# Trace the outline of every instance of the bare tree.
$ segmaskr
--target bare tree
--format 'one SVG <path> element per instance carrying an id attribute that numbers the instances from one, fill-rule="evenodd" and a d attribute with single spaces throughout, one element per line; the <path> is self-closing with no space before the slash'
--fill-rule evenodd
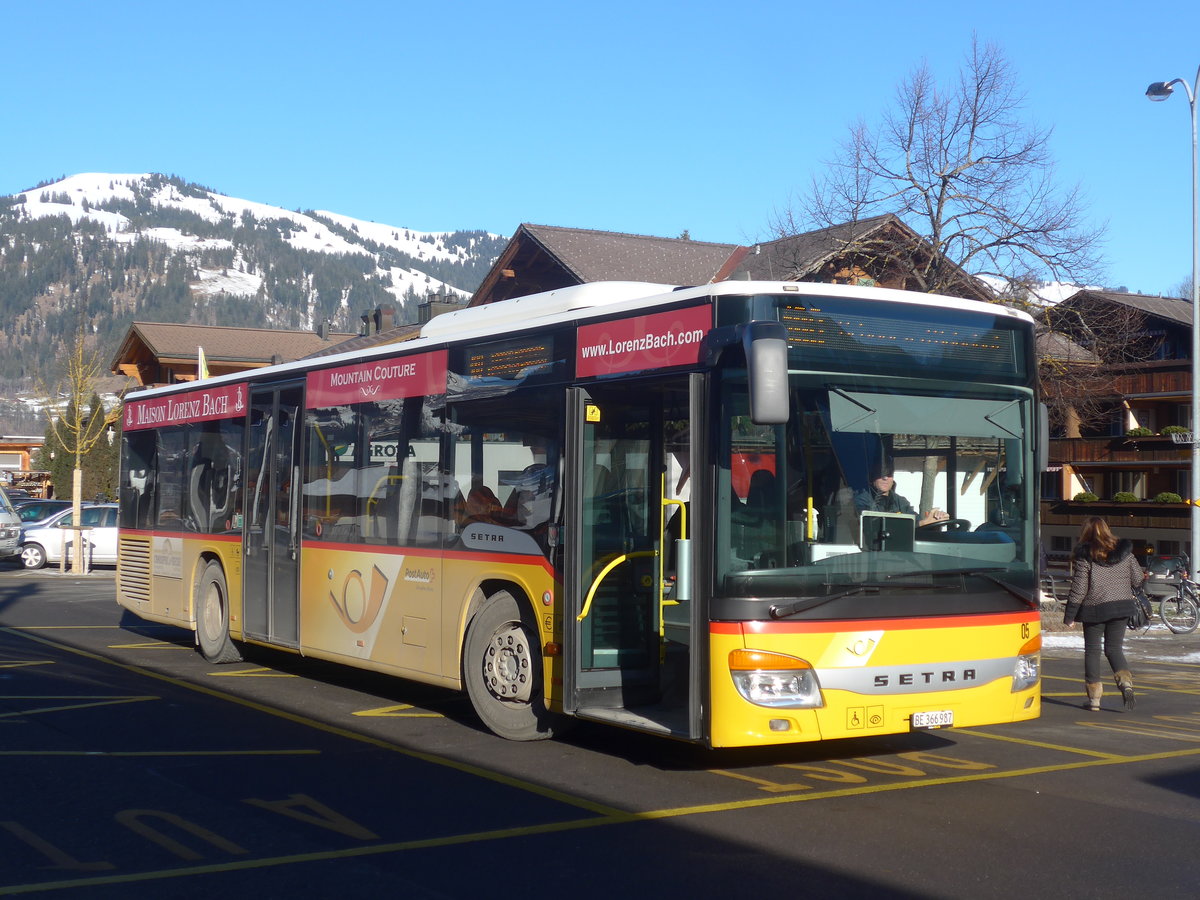
<path id="1" fill-rule="evenodd" d="M 107 428 L 119 419 L 121 412 L 120 403 L 108 410 L 91 408 L 89 401 L 96 393 L 103 371 L 98 353 L 89 348 L 82 329 L 68 347 L 60 386 L 50 396 L 65 396 L 67 401 L 61 412 L 47 405 L 48 425 L 55 439 L 67 454 L 73 457 L 72 499 L 73 503 L 72 521 L 78 527 L 81 521 L 82 459 L 106 436 Z M 83 571 L 83 548 L 78 531 L 72 545 L 72 571 Z"/>
<path id="2" fill-rule="evenodd" d="M 1048 278 L 1094 284 L 1103 229 L 1090 229 L 1085 223 L 1085 204 L 1079 188 L 1058 190 L 1049 148 L 1050 130 L 1027 124 L 1022 118 L 1023 99 L 1010 66 L 999 48 L 975 40 L 954 85 L 939 88 L 926 64 L 920 64 L 898 89 L 895 103 L 876 128 L 861 120 L 851 128 L 840 153 L 823 176 L 815 177 L 807 197 L 775 216 L 771 224 L 778 237 L 892 213 L 928 243 L 924 249 L 864 230 L 864 237 L 848 237 L 845 251 L 900 272 L 910 288 L 943 293 L 967 273 L 996 276 L 1019 286 Z"/>
<path id="3" fill-rule="evenodd" d="M 1052 431 L 1068 437 L 1080 437 L 1083 432 L 1100 424 L 1112 416 L 1122 400 L 1118 379 L 1130 369 L 1153 357 L 1161 339 L 1148 334 L 1143 312 L 1123 304 L 1094 300 L 1086 305 L 1086 314 L 1076 305 L 1067 302 L 1038 312 L 1036 338 L 1042 401 L 1047 405 Z"/>
<path id="4" fill-rule="evenodd" d="M 1169 296 L 1190 300 L 1192 298 L 1193 282 L 1192 276 L 1189 274 L 1168 293 Z"/>

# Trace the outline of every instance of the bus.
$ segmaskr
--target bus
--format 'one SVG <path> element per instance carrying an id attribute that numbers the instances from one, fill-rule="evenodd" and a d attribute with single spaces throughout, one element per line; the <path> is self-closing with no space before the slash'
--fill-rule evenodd
<path id="1" fill-rule="evenodd" d="M 485 727 L 507 740 L 544 739 L 579 718 L 717 748 L 748 747 L 1018 721 L 1038 716 L 1040 664 L 1036 493 L 1048 438 L 1037 395 L 1032 320 L 1001 305 L 870 287 L 742 281 L 683 288 L 635 282 L 591 283 L 443 314 L 426 323 L 414 340 L 132 393 L 123 407 L 117 600 L 142 619 L 192 629 L 199 651 L 212 663 L 235 661 L 253 644 L 464 691 Z M 893 477 L 895 501 L 879 505 L 875 479 L 883 468 Z"/>

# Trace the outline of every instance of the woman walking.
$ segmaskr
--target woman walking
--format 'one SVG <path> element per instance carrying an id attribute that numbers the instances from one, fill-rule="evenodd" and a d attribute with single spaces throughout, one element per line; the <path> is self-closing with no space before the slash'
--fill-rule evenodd
<path id="1" fill-rule="evenodd" d="M 1103 653 L 1112 669 L 1126 709 L 1132 709 L 1135 702 L 1132 679 L 1123 650 L 1123 643 L 1128 618 L 1134 611 L 1133 591 L 1143 583 L 1144 574 L 1134 554 L 1131 540 L 1117 540 L 1103 518 L 1092 516 L 1085 521 L 1073 557 L 1074 569 L 1064 617 L 1065 624 L 1082 623 L 1085 649 L 1084 662 L 1088 709 L 1099 710 L 1103 693 L 1100 658 Z"/>

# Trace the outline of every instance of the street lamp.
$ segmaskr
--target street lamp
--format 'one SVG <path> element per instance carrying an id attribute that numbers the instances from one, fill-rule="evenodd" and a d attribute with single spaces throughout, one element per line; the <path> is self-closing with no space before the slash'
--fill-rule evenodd
<path id="1" fill-rule="evenodd" d="M 1192 291 L 1191 376 L 1191 418 L 1192 442 L 1190 486 L 1191 518 L 1191 547 L 1189 557 L 1189 571 L 1194 578 L 1197 570 L 1191 565 L 1190 560 L 1200 553 L 1200 347 L 1200 159 L 1197 152 L 1197 95 L 1200 90 L 1200 68 L 1198 68 L 1195 82 L 1190 87 L 1185 80 L 1177 78 L 1171 81 L 1151 83 L 1145 92 L 1151 101 L 1163 101 L 1172 95 L 1174 85 L 1181 85 L 1187 95 L 1191 114 L 1192 180 Z"/>

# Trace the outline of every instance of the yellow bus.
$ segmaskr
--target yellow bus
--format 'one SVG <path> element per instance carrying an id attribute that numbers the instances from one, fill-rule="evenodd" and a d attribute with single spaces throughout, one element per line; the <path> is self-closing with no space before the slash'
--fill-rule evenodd
<path id="1" fill-rule="evenodd" d="M 213 663 L 238 660 L 245 645 L 262 645 L 465 691 L 486 728 L 509 740 L 539 740 L 577 717 L 715 747 L 744 747 L 1017 721 L 1039 714 L 1040 631 L 1037 606 L 1036 493 L 1047 440 L 1036 392 L 1032 321 L 1000 305 L 874 288 L 779 282 L 730 282 L 680 289 L 630 281 L 572 287 L 437 316 L 411 341 L 131 394 L 124 407 L 117 602 L 144 619 L 192 628 L 200 652 Z"/>

